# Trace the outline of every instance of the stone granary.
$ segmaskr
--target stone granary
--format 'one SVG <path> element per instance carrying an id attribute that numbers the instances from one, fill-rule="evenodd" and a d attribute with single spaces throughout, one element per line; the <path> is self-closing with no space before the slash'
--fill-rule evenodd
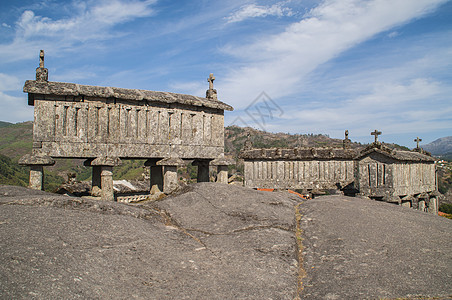
<path id="1" fill-rule="evenodd" d="M 92 167 L 92 180 L 93 192 L 101 195 L 103 199 L 110 200 L 114 199 L 112 173 L 113 167 L 119 165 L 122 159 L 147 159 L 146 163 L 151 169 L 151 190 L 159 190 L 169 194 L 177 185 L 177 167 L 182 165 L 188 160 L 193 160 L 193 164 L 198 166 L 198 182 L 209 181 L 209 165 L 217 165 L 219 170 L 218 180 L 227 183 L 227 165 L 229 161 L 224 158 L 224 110 L 233 111 L 232 107 L 217 100 L 217 93 L 213 86 L 213 73 L 208 77 L 209 87 L 205 98 L 181 94 L 143 90 L 93 86 L 48 81 L 48 71 L 44 66 L 44 53 L 41 49 L 39 66 L 36 70 L 36 80 L 26 80 L 23 91 L 28 93 L 28 104 L 34 106 L 33 143 L 32 154 L 21 157 L 20 164 L 31 166 L 30 177 L 30 187 L 42 190 L 43 182 L 43 166 L 54 164 L 54 158 L 86 158 L 85 165 Z"/>
<path id="2" fill-rule="evenodd" d="M 299 189 L 309 191 L 336 189 L 342 189 L 354 182 L 354 158 L 358 152 L 352 149 L 304 148 L 294 148 L 292 149 L 250 149 L 241 152 L 240 158 L 244 159 L 244 168 L 245 186 L 253 188 Z"/>
<path id="3" fill-rule="evenodd" d="M 303 148 L 281 149 L 252 149 L 249 140 L 238 157 L 244 159 L 245 186 L 253 188 L 298 189 L 305 191 L 313 191 L 335 189 L 353 191 L 363 196 L 416 208 L 434 213 L 438 212 L 438 198 L 435 160 L 418 146 L 414 151 L 402 151 L 389 149 L 377 140 L 381 132 L 377 131 L 372 132 L 376 141 L 361 151 L 350 149 L 350 141 L 346 130 L 342 148 Z"/>
<path id="4" fill-rule="evenodd" d="M 416 208 L 423 211 L 428 211 L 434 213 L 438 213 L 438 198 L 440 195 L 437 190 L 436 171 L 435 159 L 429 155 L 418 146 L 412 151 L 393 150 L 387 147 L 378 141 L 378 135 L 382 133 L 376 130 L 371 134 L 375 135 L 375 141 L 360 152 L 356 158 L 355 177 L 355 187 L 359 192 L 359 194 L 373 198 L 396 203 L 406 206 Z"/>

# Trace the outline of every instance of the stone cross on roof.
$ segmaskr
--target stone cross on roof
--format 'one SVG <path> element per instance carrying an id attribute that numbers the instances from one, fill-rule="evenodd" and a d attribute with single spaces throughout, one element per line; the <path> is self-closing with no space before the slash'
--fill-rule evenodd
<path id="1" fill-rule="evenodd" d="M 40 54 L 39 59 L 40 59 L 39 63 L 39 67 L 36 70 L 36 81 L 43 82 L 47 82 L 48 80 L 48 68 L 47 70 L 44 66 L 44 50 L 40 50 Z"/>
<path id="2" fill-rule="evenodd" d="M 214 73 L 210 73 L 209 78 L 207 80 L 209 83 L 209 88 L 206 92 L 206 98 L 213 100 L 217 100 L 217 92 L 213 87 L 213 82 L 215 79 L 215 78 L 213 74 Z"/>
<path id="3" fill-rule="evenodd" d="M 44 50 L 40 50 L 40 61 L 39 66 L 40 68 L 44 68 Z"/>
<path id="4" fill-rule="evenodd" d="M 414 140 L 417 144 L 417 148 L 419 148 L 419 142 L 420 142 L 423 140 L 418 137 L 415 139 Z"/>
<path id="5" fill-rule="evenodd" d="M 372 133 L 370 134 L 375 136 L 375 143 L 378 143 L 378 136 L 382 134 L 382 132 L 377 130 L 373 131 L 375 132 L 370 132 Z"/>
<path id="6" fill-rule="evenodd" d="M 210 73 L 209 78 L 207 80 L 209 83 L 209 89 L 212 90 L 213 90 L 213 82 L 215 79 L 214 75 L 212 74 L 214 73 Z"/>

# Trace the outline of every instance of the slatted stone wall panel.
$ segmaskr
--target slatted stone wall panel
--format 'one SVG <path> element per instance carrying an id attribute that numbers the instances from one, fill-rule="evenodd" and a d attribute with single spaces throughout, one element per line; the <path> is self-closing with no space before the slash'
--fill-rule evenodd
<path id="1" fill-rule="evenodd" d="M 36 145 L 43 143 L 40 149 L 35 151 L 54 157 L 95 157 L 100 156 L 137 157 L 163 157 L 170 156 L 172 152 L 176 156 L 183 158 L 215 158 L 223 152 L 224 144 L 224 121 L 223 112 L 219 110 L 194 108 L 190 110 L 183 106 L 166 107 L 149 105 L 134 105 L 119 103 L 106 103 L 98 99 L 94 101 L 77 102 L 36 99 L 35 106 L 34 141 Z"/>

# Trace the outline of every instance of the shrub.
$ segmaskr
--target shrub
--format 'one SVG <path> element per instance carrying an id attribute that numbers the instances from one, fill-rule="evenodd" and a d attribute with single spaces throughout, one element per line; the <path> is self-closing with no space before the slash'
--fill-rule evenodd
<path id="1" fill-rule="evenodd" d="M 446 203 L 444 203 L 440 205 L 439 210 L 440 211 L 448 214 L 452 214 L 452 204 Z"/>

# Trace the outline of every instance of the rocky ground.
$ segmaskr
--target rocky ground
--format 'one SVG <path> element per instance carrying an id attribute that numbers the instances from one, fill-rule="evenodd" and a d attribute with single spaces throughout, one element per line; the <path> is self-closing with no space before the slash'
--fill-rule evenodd
<path id="1" fill-rule="evenodd" d="M 362 199 L 339 196 L 328 196 L 302 202 L 297 196 L 282 192 L 276 193 L 255 191 L 243 187 L 210 183 L 202 183 L 188 186 L 177 194 L 158 201 L 132 205 L 69 197 L 15 187 L 0 185 L 0 299 L 47 299 L 54 298 L 75 299 L 293 299 L 299 296 L 306 299 L 369 299 L 425 296 L 445 299 L 452 295 L 452 221 L 447 219 L 406 208 Z"/>

